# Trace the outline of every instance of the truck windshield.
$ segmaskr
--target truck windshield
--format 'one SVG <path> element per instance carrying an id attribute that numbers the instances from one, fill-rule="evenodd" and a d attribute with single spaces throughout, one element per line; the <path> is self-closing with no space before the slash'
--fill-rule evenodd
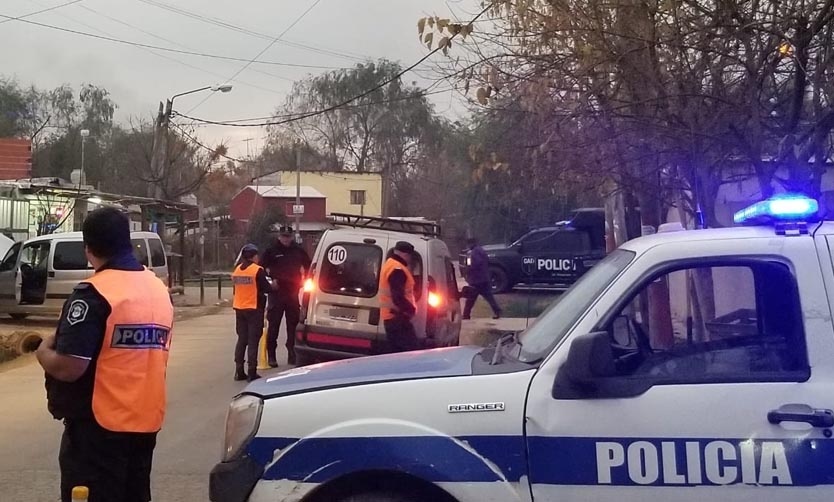
<path id="1" fill-rule="evenodd" d="M 615 250 L 583 276 L 558 300 L 539 316 L 529 328 L 520 336 L 521 348 L 519 358 L 522 362 L 533 363 L 545 358 L 608 285 L 622 272 L 635 256 L 633 252 L 622 250 Z"/>

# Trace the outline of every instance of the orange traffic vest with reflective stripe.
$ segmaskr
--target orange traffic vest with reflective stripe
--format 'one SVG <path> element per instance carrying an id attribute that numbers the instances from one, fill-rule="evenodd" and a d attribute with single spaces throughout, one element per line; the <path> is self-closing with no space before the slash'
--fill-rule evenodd
<path id="1" fill-rule="evenodd" d="M 263 268 L 256 264 L 252 263 L 244 270 L 240 264 L 232 274 L 232 279 L 234 287 L 234 293 L 233 308 L 237 310 L 253 310 L 258 309 L 258 295 L 257 274 Z"/>
<path id="2" fill-rule="evenodd" d="M 116 432 L 150 433 L 160 431 L 163 422 L 166 404 L 166 388 L 165 381 L 174 315 L 174 311 L 167 287 L 152 271 L 124 271 L 108 269 L 99 272 L 86 281 L 98 291 L 111 307 L 101 351 L 96 363 L 92 401 L 93 414 L 99 425 L 108 430 Z"/>
<path id="3" fill-rule="evenodd" d="M 380 311 L 383 320 L 389 320 L 396 317 L 397 308 L 393 302 L 390 285 L 390 276 L 396 270 L 401 270 L 406 274 L 405 297 L 416 309 L 416 302 L 414 293 L 415 285 L 415 280 L 409 269 L 399 261 L 393 258 L 389 258 L 382 266 L 380 277 L 380 286 L 379 291 Z"/>

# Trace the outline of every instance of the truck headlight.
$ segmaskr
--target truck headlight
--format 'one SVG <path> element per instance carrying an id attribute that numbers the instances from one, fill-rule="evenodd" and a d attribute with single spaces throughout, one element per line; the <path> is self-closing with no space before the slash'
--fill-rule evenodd
<path id="1" fill-rule="evenodd" d="M 231 402 L 227 416 L 226 422 L 223 461 L 227 462 L 237 458 L 258 430 L 264 401 L 258 397 L 250 395 L 242 395 L 237 397 Z"/>

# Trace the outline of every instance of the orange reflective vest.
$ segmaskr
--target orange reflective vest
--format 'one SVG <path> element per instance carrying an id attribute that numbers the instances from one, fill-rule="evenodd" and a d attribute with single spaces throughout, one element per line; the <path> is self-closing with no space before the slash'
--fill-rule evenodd
<path id="1" fill-rule="evenodd" d="M 101 350 L 96 363 L 92 401 L 93 414 L 99 425 L 108 430 L 116 432 L 150 433 L 160 431 L 163 422 L 166 404 L 166 375 L 174 313 L 167 286 L 150 271 L 137 272 L 107 269 L 99 272 L 87 280 L 111 306 Z"/>
<path id="2" fill-rule="evenodd" d="M 259 296 L 257 281 L 257 274 L 263 268 L 257 264 L 252 263 L 246 269 L 242 269 L 242 265 L 238 265 L 232 275 L 232 280 L 234 287 L 234 293 L 233 308 L 236 310 L 253 310 L 258 309 L 258 302 Z"/>
<path id="3" fill-rule="evenodd" d="M 395 318 L 398 310 L 392 299 L 390 283 L 390 276 L 396 270 L 401 270 L 406 274 L 405 297 L 416 309 L 416 303 L 414 291 L 416 284 L 412 274 L 408 268 L 399 261 L 393 258 L 389 258 L 383 265 L 381 270 L 380 277 L 379 297 L 380 305 L 380 312 L 382 320 L 389 320 Z"/>

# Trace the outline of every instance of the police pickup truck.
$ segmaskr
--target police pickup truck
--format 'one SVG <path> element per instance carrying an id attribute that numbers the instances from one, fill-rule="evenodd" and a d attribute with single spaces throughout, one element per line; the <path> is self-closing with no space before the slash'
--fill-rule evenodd
<path id="1" fill-rule="evenodd" d="M 635 501 L 830 501 L 834 495 L 834 294 L 834 222 L 814 222 L 818 202 L 803 198 L 778 198 L 759 203 L 735 215 L 739 223 L 763 222 L 767 224 L 720 229 L 664 232 L 627 242 L 596 265 L 523 333 L 508 335 L 489 348 L 460 347 L 365 358 L 293 369 L 250 385 L 232 402 L 227 419 L 224 457 L 211 473 L 212 502 L 384 502 Z"/>
<path id="2" fill-rule="evenodd" d="M 604 226 L 604 210 L 596 208 L 576 209 L 569 220 L 547 227 L 537 228 L 527 233 L 512 244 L 487 245 L 483 246 L 489 260 L 489 273 L 493 292 L 500 293 L 510 291 L 516 284 L 545 284 L 566 287 L 572 284 L 605 255 Z M 464 276 L 469 263 L 468 252 L 464 251 L 459 255 L 459 265 Z"/>

